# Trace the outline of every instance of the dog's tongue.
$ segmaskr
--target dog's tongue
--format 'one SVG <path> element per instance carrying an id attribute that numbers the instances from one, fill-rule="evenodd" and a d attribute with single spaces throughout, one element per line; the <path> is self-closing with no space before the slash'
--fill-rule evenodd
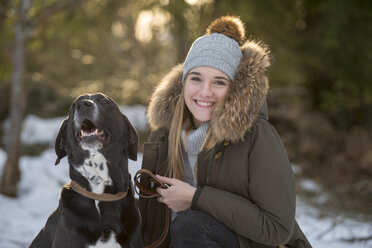
<path id="1" fill-rule="evenodd" d="M 97 136 L 93 135 L 88 135 L 90 136 L 86 136 L 82 137 L 81 141 L 84 143 L 92 143 L 99 142 L 99 138 L 98 140 Z"/>
<path id="2" fill-rule="evenodd" d="M 97 128 L 94 123 L 93 123 L 89 120 L 84 120 L 82 123 L 80 132 L 78 132 L 77 137 L 79 145 L 84 149 L 99 149 L 103 147 L 103 144 L 107 137 L 107 135 L 104 131 Z"/>
<path id="3" fill-rule="evenodd" d="M 79 141 L 79 145 L 84 149 L 100 149 L 103 147 L 103 143 L 106 137 L 105 132 L 97 129 L 92 129 L 92 131 L 81 130 L 78 135 Z"/>

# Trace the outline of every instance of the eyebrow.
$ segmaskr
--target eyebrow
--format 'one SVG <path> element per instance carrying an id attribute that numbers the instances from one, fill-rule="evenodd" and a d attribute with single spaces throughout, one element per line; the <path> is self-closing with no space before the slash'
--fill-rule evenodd
<path id="1" fill-rule="evenodd" d="M 199 75 L 200 77 L 201 73 L 197 72 L 191 72 L 188 74 L 192 74 Z"/>
<path id="2" fill-rule="evenodd" d="M 227 78 L 222 76 L 216 76 L 213 78 L 218 79 L 224 79 L 228 81 L 231 81 Z M 194 74 L 200 76 L 201 76 L 201 73 L 197 72 L 190 72 L 189 75 Z"/>
<path id="3" fill-rule="evenodd" d="M 228 78 L 220 76 L 216 76 L 215 79 L 224 79 L 228 81 L 230 81 Z"/>

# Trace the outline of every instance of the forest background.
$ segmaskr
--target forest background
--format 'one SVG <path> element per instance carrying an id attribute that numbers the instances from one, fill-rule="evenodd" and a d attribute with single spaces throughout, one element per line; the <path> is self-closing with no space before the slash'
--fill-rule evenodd
<path id="1" fill-rule="evenodd" d="M 1 179 L 0 192 L 16 197 L 19 174 L 18 162 L 21 155 L 39 155 L 47 145 L 29 146 L 21 143 L 20 136 L 23 118 L 30 113 L 45 118 L 66 115 L 73 98 L 82 93 L 100 91 L 108 95 L 121 105 L 147 104 L 152 91 L 156 84 L 174 65 L 183 62 L 193 40 L 204 34 L 206 26 L 215 18 L 227 14 L 240 16 L 245 24 L 248 38 L 262 42 L 270 48 L 273 61 L 268 73 L 270 84 L 268 99 L 270 121 L 278 131 L 287 150 L 290 160 L 302 170 L 301 177 L 310 178 L 320 184 L 332 196 L 320 203 L 312 193 L 307 195 L 309 201 L 336 211 L 366 214 L 372 213 L 372 81 L 372 2 L 368 0 L 245 0 L 184 0 L 0 0 L 0 125 L 9 120 L 11 128 L 6 132 L 2 131 L 1 148 L 7 151 L 8 157 Z M 142 143 L 146 138 L 146 132 L 140 133 Z"/>

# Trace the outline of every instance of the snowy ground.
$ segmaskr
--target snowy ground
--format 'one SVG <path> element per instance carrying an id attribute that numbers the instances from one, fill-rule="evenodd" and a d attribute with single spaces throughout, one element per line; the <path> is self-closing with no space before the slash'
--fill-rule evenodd
<path id="1" fill-rule="evenodd" d="M 22 175 L 19 187 L 19 197 L 15 199 L 0 195 L 0 248 L 19 248 L 28 247 L 30 243 L 44 225 L 49 215 L 56 207 L 61 186 L 69 182 L 67 161 L 65 157 L 58 166 L 54 166 L 56 156 L 53 148 L 45 150 L 39 157 L 31 157 L 25 156 L 21 158 L 20 165 Z M 308 205 L 298 197 L 297 202 L 297 220 L 314 248 L 362 248 L 372 247 L 372 241 L 365 243 L 347 243 L 345 239 L 366 237 L 372 235 L 372 224 L 345 218 L 341 216 L 333 217 L 324 217 L 322 211 Z M 46 120 L 30 115 L 25 121 L 22 137 L 23 142 L 28 144 L 41 143 L 47 143 L 52 146 L 58 129 L 63 117 Z M 145 126 L 145 110 L 143 106 L 121 107 L 138 130 L 143 130 Z M 140 167 L 143 154 L 139 154 L 138 162 L 130 161 L 129 168 L 132 176 Z M 298 184 L 302 187 L 315 191 L 321 191 L 320 187 L 310 181 L 305 181 Z M 0 150 L 0 174 L 1 174 L 6 155 L 4 151 Z"/>

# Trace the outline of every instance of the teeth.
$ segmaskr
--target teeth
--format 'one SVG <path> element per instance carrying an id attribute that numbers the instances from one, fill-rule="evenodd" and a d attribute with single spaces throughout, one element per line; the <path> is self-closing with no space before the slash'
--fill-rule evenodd
<path id="1" fill-rule="evenodd" d="M 95 129 L 94 132 L 83 132 L 85 131 L 81 130 L 81 135 L 82 137 L 93 136 L 98 136 L 99 133 L 97 129 Z"/>
<path id="2" fill-rule="evenodd" d="M 198 104 L 202 106 L 210 106 L 214 104 L 210 102 L 207 102 L 197 101 Z"/>
<path id="3" fill-rule="evenodd" d="M 102 130 L 95 129 L 93 132 L 86 132 L 82 130 L 80 132 L 80 138 L 92 136 L 104 136 L 105 134 L 106 133 Z"/>

